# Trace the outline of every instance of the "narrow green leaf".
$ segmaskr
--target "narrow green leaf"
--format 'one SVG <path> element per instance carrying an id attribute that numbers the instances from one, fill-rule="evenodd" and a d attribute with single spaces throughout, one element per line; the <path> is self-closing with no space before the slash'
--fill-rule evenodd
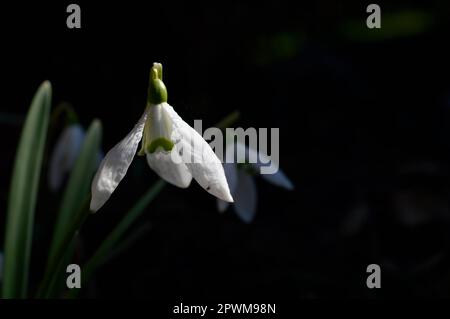
<path id="1" fill-rule="evenodd" d="M 96 167 L 97 158 L 100 146 L 102 130 L 100 121 L 94 120 L 88 130 L 79 155 L 72 171 L 64 193 L 60 208 L 55 225 L 53 238 L 50 250 L 49 257 L 51 259 L 55 257 L 56 250 L 65 234 L 68 230 L 76 214 L 82 207 L 84 199 L 88 196 L 91 182 Z"/>
<path id="2" fill-rule="evenodd" d="M 22 298 L 26 297 L 32 240 L 34 217 L 41 169 L 49 119 L 52 92 L 50 83 L 46 80 L 39 88 L 33 99 L 22 131 L 14 166 L 9 197 L 6 227 L 5 250 L 4 280 L 2 290 L 3 298 Z"/>
<path id="3" fill-rule="evenodd" d="M 59 296 L 66 286 L 66 279 L 67 275 L 66 271 L 67 265 L 71 264 L 71 262 L 75 253 L 77 242 L 77 232 L 69 243 L 66 248 L 60 263 L 59 263 L 49 284 L 48 288 L 43 297 L 46 298 L 55 298 Z"/>
<path id="4" fill-rule="evenodd" d="M 65 253 L 67 249 L 71 243 L 76 233 L 81 227 L 84 222 L 90 214 L 89 206 L 90 198 L 91 197 L 87 197 L 84 201 L 83 207 L 76 215 L 70 227 L 64 236 L 61 242 L 56 251 L 55 255 L 56 257 L 48 263 L 43 280 L 36 295 L 37 298 L 48 298 L 54 284 L 54 276 L 58 276 L 58 269 L 62 269 Z"/>
<path id="5" fill-rule="evenodd" d="M 40 289 L 38 296 L 43 297 L 43 293 L 49 290 L 52 283 L 52 276 L 56 276 L 55 271 L 64 256 L 64 254 L 74 235 L 88 215 L 85 211 L 86 205 L 86 197 L 88 197 L 91 181 L 96 167 L 97 157 L 100 146 L 102 131 L 100 120 L 94 120 L 88 130 L 79 155 L 72 171 L 64 193 L 54 230 L 54 233 L 50 249 L 46 272 L 43 283 Z"/>
<path id="6" fill-rule="evenodd" d="M 218 128 L 222 130 L 223 130 L 232 125 L 238 120 L 240 116 L 240 112 L 238 111 L 234 111 L 228 115 L 220 121 L 214 125 Z"/>
<path id="7" fill-rule="evenodd" d="M 128 236 L 124 236 L 123 240 L 118 241 L 113 249 L 99 265 L 100 266 L 109 262 L 128 250 L 132 246 L 149 232 L 152 227 L 150 221 L 143 224 L 139 224 L 128 232 L 129 234 Z"/>

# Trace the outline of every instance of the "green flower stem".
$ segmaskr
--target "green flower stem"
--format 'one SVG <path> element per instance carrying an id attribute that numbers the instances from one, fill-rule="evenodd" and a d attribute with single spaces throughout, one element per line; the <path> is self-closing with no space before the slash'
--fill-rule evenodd
<path id="1" fill-rule="evenodd" d="M 59 263 L 55 272 L 55 275 L 53 275 L 48 288 L 43 298 L 54 298 L 58 297 L 60 292 L 65 288 L 65 274 L 66 276 L 65 267 L 70 264 L 74 255 L 76 249 L 78 233 L 76 231 L 74 238 L 70 242 L 67 247 L 64 253 L 63 257 Z"/>
<path id="2" fill-rule="evenodd" d="M 240 112 L 238 111 L 234 111 L 228 115 L 216 124 L 215 127 L 219 128 L 219 129 L 223 130 L 235 123 L 239 118 L 240 116 Z"/>
<path id="3" fill-rule="evenodd" d="M 107 255 L 116 244 L 120 240 L 127 230 L 142 214 L 145 210 L 149 203 L 153 201 L 153 200 L 167 184 L 166 182 L 160 179 L 145 193 L 133 207 L 124 217 L 119 223 L 111 232 L 102 243 L 94 255 L 88 263 L 90 263 L 94 266 L 101 263 L 102 258 Z"/>
<path id="4" fill-rule="evenodd" d="M 101 266 L 106 263 L 115 258 L 124 252 L 145 235 L 152 227 L 150 221 L 145 223 L 137 226 L 130 232 L 129 236 L 124 239 L 115 246 L 113 251 L 110 252 L 106 257 L 98 266 Z"/>

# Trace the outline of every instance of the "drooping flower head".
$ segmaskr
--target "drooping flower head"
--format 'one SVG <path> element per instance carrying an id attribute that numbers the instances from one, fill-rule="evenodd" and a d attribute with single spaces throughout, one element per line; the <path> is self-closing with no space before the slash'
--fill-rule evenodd
<path id="1" fill-rule="evenodd" d="M 237 215 L 243 222 L 248 223 L 252 222 L 256 213 L 258 198 L 257 189 L 254 177 L 260 172 L 260 168 L 270 161 L 266 154 L 257 151 L 246 146 L 240 142 L 234 143 L 227 143 L 226 153 L 243 154 L 245 159 L 258 159 L 254 164 L 246 161 L 240 163 L 237 160 L 229 163 L 224 163 L 225 174 L 229 183 L 231 192 L 234 198 L 233 208 Z M 280 169 L 275 174 L 261 174 L 261 177 L 272 184 L 288 190 L 294 190 L 294 185 Z M 217 207 L 220 212 L 224 212 L 228 207 L 230 203 L 217 199 Z"/>
<path id="2" fill-rule="evenodd" d="M 178 187 L 185 188 L 189 186 L 193 178 L 207 191 L 213 195 L 227 202 L 233 202 L 221 162 L 209 145 L 202 136 L 184 121 L 167 102 L 167 90 L 162 80 L 162 65 L 154 62 L 150 75 L 147 104 L 145 111 L 133 129 L 126 137 L 107 153 L 94 178 L 91 189 L 92 195 L 90 207 L 91 211 L 96 211 L 104 205 L 125 175 L 136 153 L 139 143 L 143 141 L 138 155 L 145 156 L 149 165 L 161 178 Z"/>
<path id="3" fill-rule="evenodd" d="M 69 173 L 74 167 L 84 142 L 86 133 L 85 130 L 79 122 L 78 117 L 75 111 L 69 103 L 64 102 L 57 106 L 52 115 L 52 120 L 55 124 L 61 120 L 61 115 L 65 115 L 65 124 L 60 135 L 57 138 L 50 156 L 50 159 L 48 169 L 48 180 L 49 188 L 53 193 L 60 189 Z M 103 158 L 103 153 L 99 148 L 97 155 L 97 161 L 96 166 L 98 166 Z"/>
<path id="4" fill-rule="evenodd" d="M 56 143 L 50 158 L 48 177 L 49 187 L 51 191 L 57 191 L 63 183 L 65 177 L 70 172 L 74 165 L 81 148 L 85 135 L 85 130 L 77 123 L 68 126 L 63 130 Z"/>

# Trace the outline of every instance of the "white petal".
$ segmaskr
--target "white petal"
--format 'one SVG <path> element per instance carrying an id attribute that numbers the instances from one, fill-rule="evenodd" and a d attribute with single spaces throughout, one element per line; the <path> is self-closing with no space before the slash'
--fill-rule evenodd
<path id="1" fill-rule="evenodd" d="M 277 186 L 283 187 L 284 188 L 288 190 L 292 190 L 294 189 L 294 185 L 293 184 L 287 177 L 280 168 L 275 174 L 261 174 L 261 177 L 267 181 Z"/>
<path id="2" fill-rule="evenodd" d="M 84 128 L 77 124 L 66 127 L 59 137 L 56 143 L 51 156 L 48 177 L 50 190 L 57 191 L 61 186 L 67 173 L 72 169 L 79 154 L 85 135 Z"/>
<path id="3" fill-rule="evenodd" d="M 183 153 L 182 157 L 193 177 L 204 189 L 213 195 L 227 202 L 234 202 L 232 198 L 222 164 L 208 143 L 203 139 L 201 135 L 180 118 L 169 104 L 165 103 L 165 108 L 173 122 L 175 131 L 180 135 L 179 150 Z"/>
<path id="4" fill-rule="evenodd" d="M 233 193 L 235 201 L 234 204 L 234 208 L 236 213 L 244 222 L 249 223 L 253 221 L 256 211 L 257 199 L 257 195 L 256 186 L 253 177 L 249 175 L 243 171 L 239 171 L 238 176 L 239 182 L 235 193 Z"/>
<path id="5" fill-rule="evenodd" d="M 244 151 L 246 155 L 247 160 L 254 158 L 258 158 L 256 163 L 251 163 L 257 170 L 259 173 L 262 166 L 266 166 L 270 159 L 267 155 L 261 152 L 257 152 L 255 149 L 249 148 L 242 144 L 238 142 L 236 144 L 237 154 L 239 154 L 239 150 L 245 149 Z M 292 182 L 286 176 L 280 168 L 275 174 L 261 174 L 261 177 L 267 181 L 277 186 L 279 186 L 289 190 L 293 190 L 294 186 Z"/>
<path id="6" fill-rule="evenodd" d="M 149 165 L 161 178 L 174 185 L 178 187 L 185 188 L 189 186 L 192 180 L 192 176 L 189 170 L 186 165 L 182 162 L 175 145 L 170 154 L 169 152 L 157 151 L 153 153 L 147 153 L 146 155 L 147 161 Z"/>
<path id="7" fill-rule="evenodd" d="M 104 205 L 125 175 L 135 155 L 139 143 L 141 139 L 144 126 L 147 116 L 146 111 L 141 117 L 131 132 L 120 142 L 109 151 L 101 163 L 92 183 L 91 189 L 92 195 L 90 206 L 90 210 L 95 212 Z"/>

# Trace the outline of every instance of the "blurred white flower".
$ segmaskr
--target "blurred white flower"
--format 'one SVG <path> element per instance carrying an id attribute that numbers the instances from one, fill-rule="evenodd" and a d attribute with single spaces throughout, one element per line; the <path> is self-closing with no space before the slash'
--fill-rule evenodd
<path id="1" fill-rule="evenodd" d="M 189 186 L 193 177 L 206 191 L 229 203 L 233 201 L 221 162 L 209 145 L 198 132 L 188 125 L 174 110 L 167 102 L 167 92 L 162 79 L 162 64 L 155 63 L 151 70 L 147 108 L 133 129 L 126 137 L 107 153 L 94 178 L 91 189 L 92 195 L 90 206 L 91 211 L 96 211 L 104 205 L 125 175 L 135 155 L 139 143 L 142 138 L 142 145 L 139 155 L 145 155 L 149 166 L 162 178 L 173 185 L 184 188 Z"/>
<path id="2" fill-rule="evenodd" d="M 53 191 L 59 190 L 67 174 L 73 167 L 81 148 L 85 135 L 84 129 L 78 124 L 73 124 L 66 127 L 56 142 L 55 146 L 51 155 L 48 176 L 49 187 Z"/>
<path id="3" fill-rule="evenodd" d="M 82 126 L 77 123 L 67 126 L 59 137 L 56 142 L 50 158 L 50 162 L 48 174 L 48 181 L 50 190 L 54 192 L 58 191 L 61 187 L 66 177 L 74 166 L 85 138 L 85 131 Z M 100 149 L 98 153 L 97 164 L 103 159 L 103 154 Z"/>
<path id="4" fill-rule="evenodd" d="M 238 141 L 237 143 L 231 143 L 227 145 L 226 151 L 229 152 L 231 148 L 235 148 L 235 155 L 241 152 L 245 155 L 247 159 L 252 158 L 257 158 L 259 162 L 253 163 L 224 163 L 224 169 L 234 200 L 233 208 L 240 219 L 246 223 L 249 223 L 253 221 L 256 211 L 258 197 L 254 177 L 260 171 L 260 167 L 271 161 L 267 155 L 247 147 Z M 263 179 L 277 186 L 290 190 L 294 190 L 294 185 L 280 169 L 274 174 L 259 174 Z M 219 211 L 224 212 L 230 204 L 219 199 L 217 205 Z"/>

